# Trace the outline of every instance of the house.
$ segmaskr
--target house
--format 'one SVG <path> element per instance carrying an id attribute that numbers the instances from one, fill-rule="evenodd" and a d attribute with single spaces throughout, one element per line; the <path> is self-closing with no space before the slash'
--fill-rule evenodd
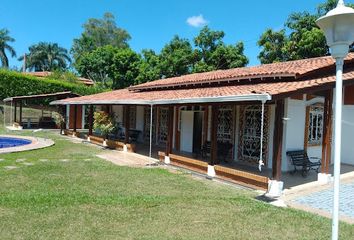
<path id="1" fill-rule="evenodd" d="M 94 136 L 92 128 L 93 112 L 103 110 L 112 114 L 125 128 L 125 138 L 121 141 L 110 141 L 109 145 L 141 153 L 149 152 L 149 156 L 155 155 L 158 151 L 160 159 L 168 163 L 202 172 L 212 177 L 219 177 L 232 180 L 247 185 L 265 189 L 269 187 L 275 195 L 280 193 L 283 185 L 281 180 L 282 172 L 291 171 L 293 167 L 286 153 L 290 150 L 305 149 L 311 157 L 320 157 L 322 165 L 320 169 L 319 178 L 326 181 L 330 175 L 329 167 L 332 162 L 333 91 L 335 86 L 335 61 L 330 57 L 315 58 L 249 67 L 192 74 L 183 76 L 158 80 L 114 91 L 56 101 L 51 104 L 66 106 L 68 133 L 77 132 L 86 124 L 80 119 L 86 119 L 88 131 L 86 136 L 92 141 L 104 141 Z M 354 133 L 354 54 L 349 54 L 345 61 L 343 78 L 344 82 L 343 134 L 342 163 L 354 165 L 354 151 L 351 140 Z M 140 141 L 131 144 L 129 137 L 132 130 L 141 132 Z"/>
<path id="2" fill-rule="evenodd" d="M 49 71 L 43 71 L 41 72 L 24 72 L 24 74 L 37 77 L 40 78 L 44 78 L 51 77 L 49 76 L 53 73 Z M 81 77 L 77 77 L 78 82 L 79 82 L 87 86 L 92 86 L 94 85 L 94 81 L 93 80 Z"/>

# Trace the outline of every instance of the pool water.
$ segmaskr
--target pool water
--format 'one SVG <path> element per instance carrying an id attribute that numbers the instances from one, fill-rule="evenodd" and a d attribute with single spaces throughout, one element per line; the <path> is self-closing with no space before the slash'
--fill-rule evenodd
<path id="1" fill-rule="evenodd" d="M 0 148 L 7 148 L 20 146 L 30 144 L 31 142 L 31 140 L 17 138 L 9 137 L 0 137 Z"/>

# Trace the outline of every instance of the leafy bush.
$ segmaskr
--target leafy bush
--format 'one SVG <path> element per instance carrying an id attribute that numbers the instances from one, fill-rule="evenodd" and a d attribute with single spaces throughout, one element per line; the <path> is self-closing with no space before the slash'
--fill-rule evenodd
<path id="1" fill-rule="evenodd" d="M 28 76 L 23 74 L 7 70 L 2 69 L 0 72 L 0 99 L 16 96 L 30 95 L 43 94 L 68 91 L 81 95 L 87 95 L 94 94 L 100 92 L 102 92 L 106 89 L 102 89 L 95 87 L 88 87 L 81 84 L 70 83 L 70 82 L 51 79 L 43 78 L 40 79 L 32 76 Z M 50 100 L 44 100 L 42 104 L 48 104 Z"/>
<path id="2" fill-rule="evenodd" d="M 97 130 L 107 139 L 108 134 L 112 133 L 115 129 L 115 124 L 113 118 L 108 114 L 104 112 L 95 112 L 94 115 L 94 128 L 96 132 Z"/>

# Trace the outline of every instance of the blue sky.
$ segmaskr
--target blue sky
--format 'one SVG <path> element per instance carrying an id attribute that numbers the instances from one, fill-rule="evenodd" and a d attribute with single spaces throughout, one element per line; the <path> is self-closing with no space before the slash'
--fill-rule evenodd
<path id="1" fill-rule="evenodd" d="M 198 34 L 200 27 L 191 26 L 187 22 L 188 18 L 202 15 L 203 19 L 199 18 L 193 19 L 195 24 L 204 19 L 213 30 L 222 30 L 226 33 L 225 42 L 232 44 L 238 41 L 245 41 L 245 53 L 250 59 L 250 65 L 260 64 L 257 58 L 260 49 L 256 46 L 256 41 L 266 28 L 280 29 L 291 12 L 308 10 L 313 12 L 317 5 L 325 0 L 261 0 L 247 1 L 225 0 L 177 0 L 173 1 L 163 0 L 63 0 L 1 0 L 0 11 L 0 28 L 7 28 L 16 41 L 13 45 L 19 56 L 25 53 L 30 45 L 40 41 L 55 42 L 66 48 L 70 49 L 73 39 L 80 36 L 82 29 L 82 25 L 89 17 L 100 18 L 107 10 L 115 15 L 118 26 L 127 30 L 133 38 L 129 43 L 132 48 L 137 51 L 148 48 L 158 51 L 176 34 L 182 37 L 191 39 Z M 16 59 L 10 59 L 10 66 L 21 65 Z"/>

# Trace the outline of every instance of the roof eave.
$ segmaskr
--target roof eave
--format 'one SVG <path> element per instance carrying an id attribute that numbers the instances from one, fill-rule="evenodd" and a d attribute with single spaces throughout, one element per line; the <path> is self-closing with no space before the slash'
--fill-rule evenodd
<path id="1" fill-rule="evenodd" d="M 272 96 L 266 93 L 256 94 L 238 95 L 228 96 L 206 97 L 201 97 L 177 99 L 152 100 L 131 100 L 127 99 L 123 100 L 82 100 L 80 101 L 76 100 L 68 101 L 67 99 L 65 100 L 54 101 L 49 104 L 54 105 L 102 105 L 106 104 L 119 105 L 161 105 L 180 104 L 203 103 L 212 103 L 235 102 L 240 102 L 259 101 L 264 102 L 272 100 Z"/>

